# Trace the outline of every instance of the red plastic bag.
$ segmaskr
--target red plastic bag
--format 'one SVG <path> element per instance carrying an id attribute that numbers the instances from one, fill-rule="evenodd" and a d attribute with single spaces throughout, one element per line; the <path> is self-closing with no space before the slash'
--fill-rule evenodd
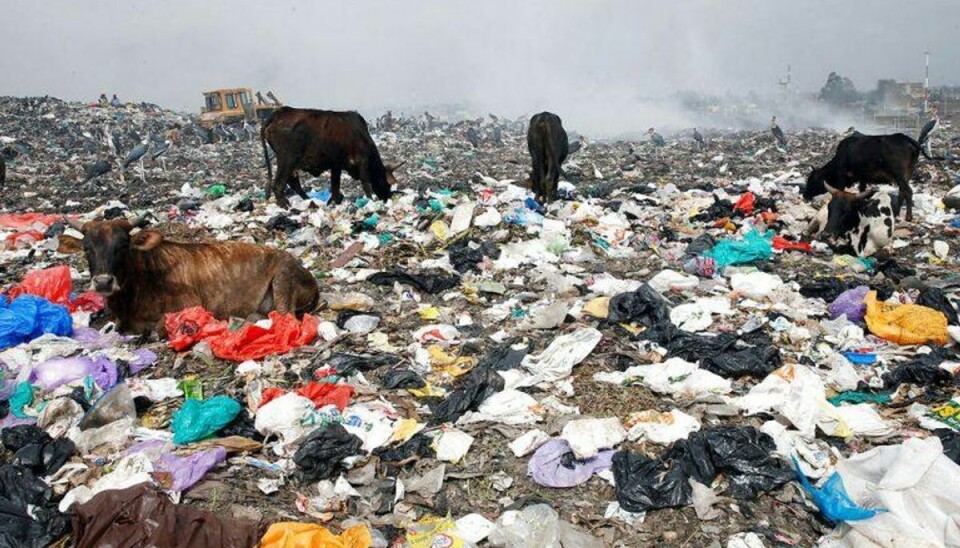
<path id="1" fill-rule="evenodd" d="M 75 311 L 96 312 L 105 308 L 106 304 L 106 299 L 98 293 L 90 291 L 88 291 L 79 295 L 69 303 L 68 308 L 71 312 Z"/>
<path id="2" fill-rule="evenodd" d="M 247 324 L 235 331 L 227 331 L 207 339 L 216 357 L 237 362 L 259 359 L 269 355 L 286 353 L 293 349 L 310 343 L 317 337 L 319 320 L 312 316 L 305 314 L 302 321 L 298 321 L 293 314 L 284 315 L 272 310 L 269 314 L 272 324 L 269 329 L 253 324 Z"/>
<path id="3" fill-rule="evenodd" d="M 263 390 L 261 395 L 261 399 L 259 407 L 262 407 L 271 401 L 287 393 L 287 391 L 281 388 L 277 387 L 270 387 Z"/>
<path id="4" fill-rule="evenodd" d="M 751 215 L 754 209 L 755 201 L 755 195 L 751 192 L 745 192 L 733 206 L 734 211 L 739 211 L 746 215 Z"/>
<path id="5" fill-rule="evenodd" d="M 185 349 L 202 340 L 208 343 L 216 357 L 237 362 L 262 358 L 269 355 L 286 353 L 295 348 L 311 343 L 317 336 L 319 320 L 311 315 L 304 315 L 302 322 L 291 314 L 283 315 L 275 311 L 270 312 L 269 317 L 272 322 L 271 328 L 264 328 L 254 324 L 247 324 L 235 331 L 230 331 L 227 322 L 218 320 L 204 308 L 198 306 L 185 309 L 177 313 L 168 314 L 164 321 L 170 347 L 178 351 Z"/>
<path id="6" fill-rule="evenodd" d="M 25 230 L 44 230 L 56 222 L 64 220 L 64 216 L 60 215 L 36 213 L 15 213 L 0 215 L 0 229 Z"/>
<path id="7" fill-rule="evenodd" d="M 338 384 L 326 382 L 311 382 L 296 391 L 296 393 L 311 400 L 318 409 L 327 405 L 334 404 L 341 412 L 349 404 L 350 400 L 354 393 L 353 387 L 345 384 Z"/>
<path id="8" fill-rule="evenodd" d="M 202 340 L 219 334 L 229 329 L 226 322 L 216 320 L 213 315 L 201 306 L 188 308 L 176 313 L 166 315 L 164 322 L 170 347 L 177 351 L 183 350 Z"/>
<path id="9" fill-rule="evenodd" d="M 773 249 L 782 251 L 787 250 L 794 250 L 806 252 L 812 252 L 812 246 L 806 242 L 796 242 L 788 240 L 780 236 L 775 236 L 772 241 Z"/>
<path id="10" fill-rule="evenodd" d="M 36 230 L 28 230 L 26 231 L 13 233 L 7 236 L 5 242 L 5 246 L 7 250 L 25 249 L 31 247 L 36 243 L 45 239 L 44 233 Z"/>
<path id="11" fill-rule="evenodd" d="M 30 272 L 25 276 L 22 282 L 11 290 L 10 295 L 11 299 L 24 294 L 28 294 L 42 297 L 53 303 L 64 305 L 69 304 L 72 285 L 69 266 L 64 265 Z"/>

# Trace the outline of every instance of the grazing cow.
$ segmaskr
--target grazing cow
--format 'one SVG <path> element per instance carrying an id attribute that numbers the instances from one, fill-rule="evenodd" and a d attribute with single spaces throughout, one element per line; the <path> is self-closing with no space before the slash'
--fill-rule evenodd
<path id="1" fill-rule="evenodd" d="M 811 236 L 821 235 L 837 252 L 852 253 L 860 257 L 870 257 L 890 244 L 893 238 L 896 216 L 894 212 L 896 206 L 894 198 L 887 192 L 878 193 L 876 188 L 857 194 L 841 191 L 831 191 L 831 199 L 821 209 L 808 226 L 806 233 Z"/>
<path id="2" fill-rule="evenodd" d="M 527 138 L 528 149 L 532 159 L 531 185 L 538 200 L 542 202 L 551 202 L 557 198 L 557 186 L 561 171 L 561 167 L 568 154 L 568 137 L 558 116 L 549 112 L 543 112 L 533 116 L 530 121 Z"/>
<path id="3" fill-rule="evenodd" d="M 300 314 L 312 311 L 318 303 L 319 295 L 315 278 L 290 254 L 273 248 L 239 242 L 185 243 L 166 241 L 158 231 L 144 230 L 131 234 L 133 229 L 142 225 L 142 220 L 115 219 L 108 221 L 91 221 L 78 228 L 83 235 L 82 243 L 66 235 L 60 236 L 62 249 L 78 249 L 81 243 L 90 269 L 91 288 L 106 297 L 108 308 L 118 320 L 118 328 L 123 332 L 147 333 L 157 327 L 165 315 L 192 306 L 202 306 L 221 319 L 266 314 L 270 311 Z"/>
<path id="4" fill-rule="evenodd" d="M 390 199 L 392 185 L 397 184 L 392 172 L 398 167 L 385 166 L 363 117 L 355 112 L 341 112 L 283 107 L 272 114 L 261 129 L 261 140 L 269 179 L 265 194 L 268 200 L 272 191 L 279 205 L 286 208 L 289 204 L 285 194 L 287 184 L 303 198 L 308 198 L 300 183 L 296 170 L 303 170 L 317 177 L 327 170 L 331 171 L 331 204 L 340 204 L 344 198 L 340 190 L 340 176 L 344 170 L 353 178 L 359 180 L 367 197 L 374 195 L 383 200 Z M 275 153 L 277 160 L 277 175 L 273 178 L 267 151 L 267 143 Z"/>
<path id="5" fill-rule="evenodd" d="M 868 181 L 878 184 L 887 183 L 896 183 L 899 188 L 900 202 L 907 202 L 906 220 L 912 221 L 912 192 L 909 183 L 917 164 L 921 152 L 930 159 L 923 147 L 924 142 L 919 142 L 904 134 L 880 135 L 866 135 L 856 132 L 840 142 L 832 159 L 821 168 L 813 168 L 801 195 L 808 201 L 831 190 L 844 190 L 859 182 L 859 189 L 862 193 L 866 188 Z M 899 202 L 895 214 L 899 217 Z"/>

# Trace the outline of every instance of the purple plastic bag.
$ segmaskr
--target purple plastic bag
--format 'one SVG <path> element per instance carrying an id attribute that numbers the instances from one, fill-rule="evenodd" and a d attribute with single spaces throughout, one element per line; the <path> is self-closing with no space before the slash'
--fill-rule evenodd
<path id="1" fill-rule="evenodd" d="M 129 363 L 129 370 L 131 375 L 136 374 L 147 367 L 153 365 L 157 360 L 157 355 L 152 351 L 146 348 L 143 348 L 132 351 L 137 357 L 137 359 Z"/>
<path id="2" fill-rule="evenodd" d="M 842 292 L 829 306 L 830 319 L 836 319 L 842 315 L 846 315 L 847 319 L 851 322 L 858 323 L 863 321 L 866 311 L 866 306 L 863 301 L 870 289 L 868 286 L 858 286 L 858 287 Z"/>
<path id="3" fill-rule="evenodd" d="M 89 350 L 98 350 L 117 347 L 124 341 L 124 337 L 116 332 L 102 333 L 95 329 L 87 327 L 76 327 L 71 337 Z"/>
<path id="4" fill-rule="evenodd" d="M 557 438 L 549 441 L 539 448 L 528 463 L 528 473 L 538 485 L 561 488 L 577 486 L 588 481 L 593 474 L 611 468 L 614 450 L 601 451 L 596 457 L 583 461 L 576 461 L 571 453 L 569 462 L 574 466 L 570 469 L 564 465 L 564 455 L 573 452 L 566 440 Z"/>
<path id="5" fill-rule="evenodd" d="M 177 447 L 163 440 L 148 440 L 136 444 L 130 447 L 125 454 L 143 453 L 151 460 L 156 471 L 169 473 L 171 477 L 170 491 L 177 492 L 187 490 L 201 480 L 206 473 L 226 460 L 227 453 L 224 447 L 216 447 L 212 449 L 195 453 L 185 457 L 174 456 L 171 452 Z"/>
<path id="6" fill-rule="evenodd" d="M 50 359 L 34 367 L 30 376 L 30 382 L 46 390 L 52 390 L 58 387 L 83 378 L 87 376 L 92 376 L 99 387 L 106 390 L 114 386 L 118 380 L 118 374 L 116 364 L 107 358 L 100 356 L 95 358 L 85 357 L 59 358 Z"/>

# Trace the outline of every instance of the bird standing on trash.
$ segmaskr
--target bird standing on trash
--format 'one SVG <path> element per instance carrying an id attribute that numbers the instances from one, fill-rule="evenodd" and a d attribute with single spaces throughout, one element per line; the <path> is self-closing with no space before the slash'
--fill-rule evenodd
<path id="1" fill-rule="evenodd" d="M 151 160 L 156 161 L 159 159 L 161 165 L 161 169 L 166 172 L 165 165 L 165 159 L 163 156 L 168 152 L 172 145 L 171 140 L 165 139 L 162 143 L 154 148 L 151 152 Z"/>
<path id="2" fill-rule="evenodd" d="M 664 138 L 651 127 L 648 129 L 648 133 L 653 144 L 658 147 L 664 147 L 666 144 Z"/>
<path id="3" fill-rule="evenodd" d="M 701 150 L 705 148 L 705 142 L 703 137 L 695 127 L 693 130 L 693 138 L 697 146 L 698 150 Z"/>
<path id="4" fill-rule="evenodd" d="M 467 139 L 475 149 L 480 146 L 480 139 L 479 134 L 475 128 L 471 126 L 467 129 L 466 136 Z"/>
<path id="5" fill-rule="evenodd" d="M 778 144 L 782 148 L 786 148 L 787 144 L 787 140 L 785 135 L 777 123 L 776 116 L 773 116 L 771 120 L 771 131 L 776 140 Z"/>
<path id="6" fill-rule="evenodd" d="M 143 158 L 147 153 L 150 147 L 150 142 L 149 137 L 143 139 L 140 143 L 129 152 L 125 158 L 122 167 L 126 170 L 133 162 L 138 162 L 139 166 L 139 174 L 142 181 L 145 182 L 145 171 L 143 165 Z"/>
<path id="7" fill-rule="evenodd" d="M 940 122 L 937 107 L 933 106 L 929 111 L 931 118 L 921 129 L 918 141 L 920 143 L 924 146 L 927 156 L 932 156 L 930 138 L 939 128 Z"/>

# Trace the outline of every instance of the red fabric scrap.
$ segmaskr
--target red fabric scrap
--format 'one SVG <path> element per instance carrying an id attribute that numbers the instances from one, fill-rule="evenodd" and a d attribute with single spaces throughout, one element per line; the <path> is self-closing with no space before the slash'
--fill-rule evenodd
<path id="1" fill-rule="evenodd" d="M 812 252 L 812 245 L 806 242 L 796 242 L 788 240 L 780 236 L 775 236 L 772 241 L 772 247 L 776 250 L 782 251 L 787 250 L 794 250 L 806 252 Z"/>
<path id="2" fill-rule="evenodd" d="M 313 401 L 316 408 L 320 408 L 331 404 L 335 405 L 341 412 L 349 404 L 350 400 L 354 393 L 353 387 L 349 385 L 321 382 L 310 382 L 296 391 L 296 393 Z"/>
<path id="3" fill-rule="evenodd" d="M 308 315 L 299 320 L 292 314 L 281 314 L 275 311 L 268 313 L 272 324 L 268 329 L 254 324 L 246 324 L 235 331 L 230 331 L 228 323 L 217 319 L 208 311 L 200 307 L 192 307 L 176 313 L 167 315 L 164 321 L 170 346 L 175 350 L 182 350 L 204 339 L 208 343 L 217 358 L 238 362 L 259 359 L 270 355 L 287 353 L 295 348 L 308 344 L 316 338 L 319 324 L 318 318 Z"/>

